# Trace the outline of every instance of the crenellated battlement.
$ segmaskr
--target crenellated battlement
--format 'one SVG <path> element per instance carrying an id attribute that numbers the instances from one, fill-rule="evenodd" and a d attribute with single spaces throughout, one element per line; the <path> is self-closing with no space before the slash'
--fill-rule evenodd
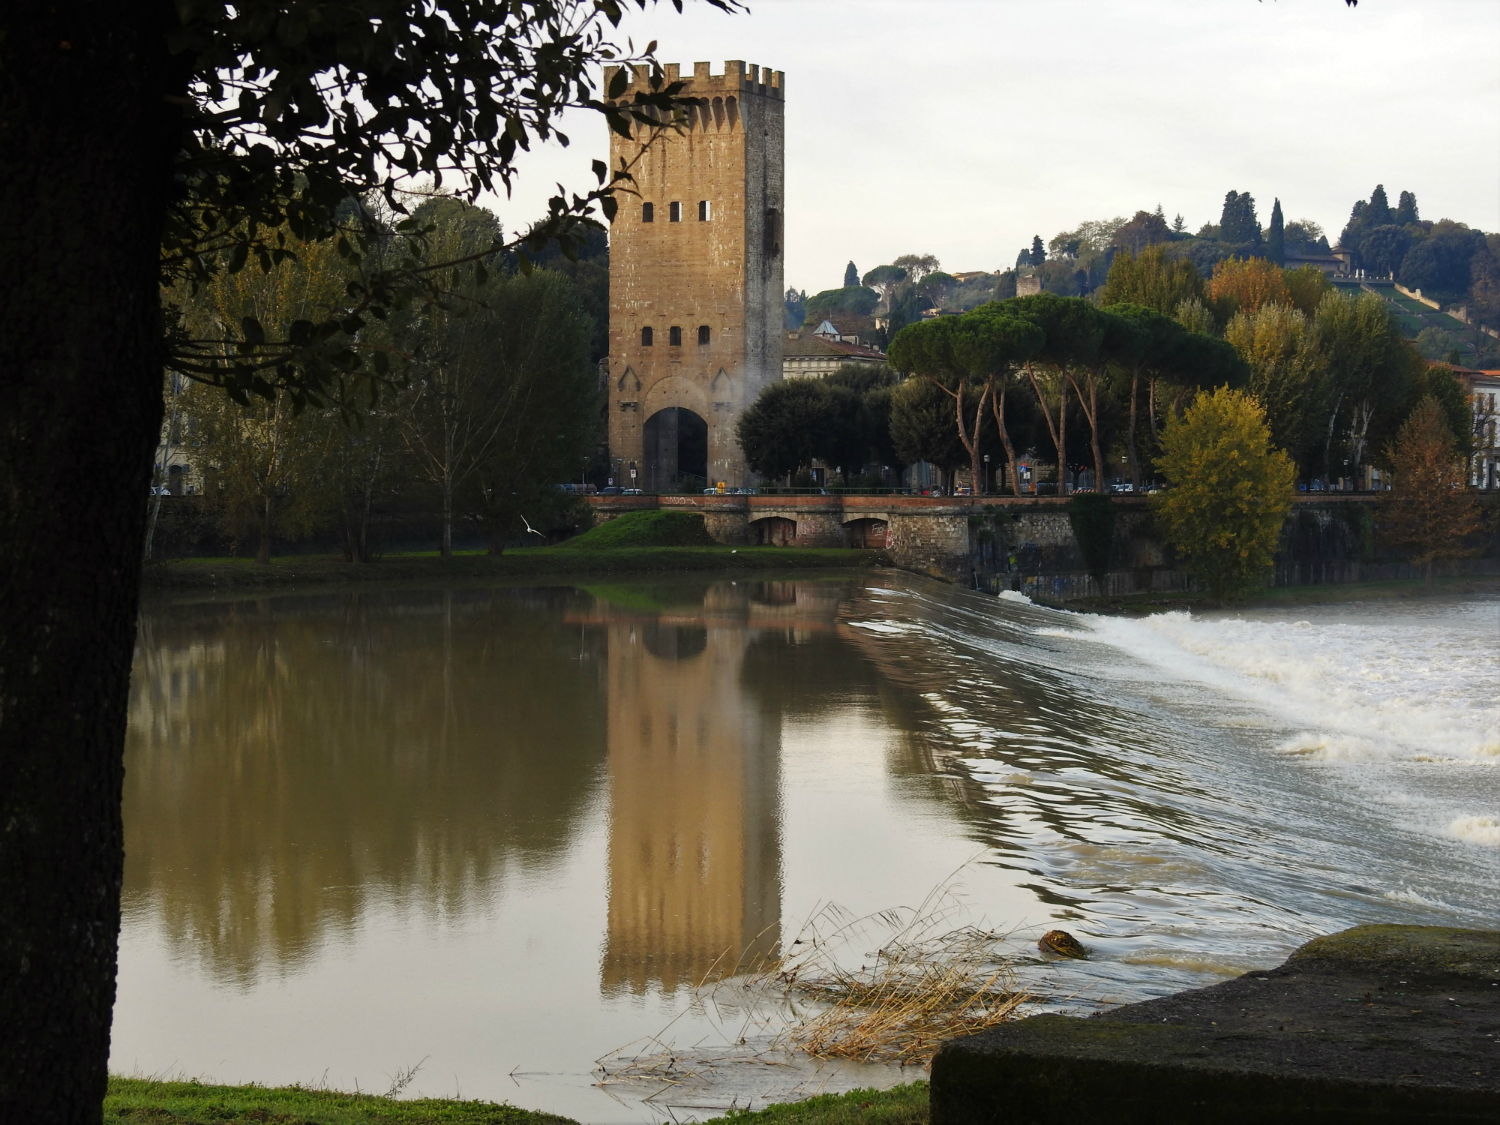
<path id="1" fill-rule="evenodd" d="M 780 99 L 784 97 L 785 77 L 783 72 L 736 60 L 725 61 L 723 74 L 712 74 L 710 62 L 694 62 L 691 75 L 683 75 L 681 65 L 676 63 L 662 64 L 667 84 L 683 80 L 686 84 L 685 95 L 703 97 L 731 95 L 736 96 L 747 93 Z M 643 67 L 632 68 L 626 94 L 650 89 L 650 69 Z M 605 66 L 605 89 L 607 90 L 621 66 Z"/>

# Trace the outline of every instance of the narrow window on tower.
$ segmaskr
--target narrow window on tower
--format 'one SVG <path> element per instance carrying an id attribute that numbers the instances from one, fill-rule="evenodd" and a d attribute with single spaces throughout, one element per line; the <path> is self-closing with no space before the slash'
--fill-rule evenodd
<path id="1" fill-rule="evenodd" d="M 675 347 L 680 347 L 682 344 L 682 330 L 680 326 L 671 326 L 669 329 L 669 345 Z"/>
<path id="2" fill-rule="evenodd" d="M 647 326 L 642 328 L 641 333 L 641 345 L 646 348 L 654 345 L 654 333 L 652 327 Z"/>
<path id="3" fill-rule="evenodd" d="M 698 218 L 700 222 L 705 221 L 709 221 L 711 217 L 710 204 L 708 200 L 701 200 L 698 205 Z"/>
<path id="4" fill-rule="evenodd" d="M 646 223 L 650 223 L 654 221 L 654 204 L 650 202 L 645 202 L 642 206 L 642 222 Z"/>
<path id="5" fill-rule="evenodd" d="M 707 325 L 701 325 L 698 329 L 698 345 L 706 345 L 710 343 L 710 327 Z"/>
<path id="6" fill-rule="evenodd" d="M 674 201 L 669 204 L 669 221 L 675 223 L 681 221 L 681 202 Z"/>

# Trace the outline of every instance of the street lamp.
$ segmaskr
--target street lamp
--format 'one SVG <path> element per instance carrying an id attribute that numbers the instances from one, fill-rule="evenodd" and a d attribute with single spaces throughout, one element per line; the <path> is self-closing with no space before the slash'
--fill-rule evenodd
<path id="1" fill-rule="evenodd" d="M 981 484 L 981 492 L 987 494 L 990 481 L 990 471 L 989 467 L 990 459 L 990 454 L 983 454 L 984 470 L 984 478 Z"/>

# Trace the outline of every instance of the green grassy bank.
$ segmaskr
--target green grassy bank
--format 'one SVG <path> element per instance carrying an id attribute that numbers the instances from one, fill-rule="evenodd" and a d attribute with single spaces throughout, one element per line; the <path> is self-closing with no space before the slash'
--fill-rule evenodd
<path id="1" fill-rule="evenodd" d="M 702 571 L 778 571 L 875 566 L 882 561 L 882 552 L 870 550 L 779 547 L 678 546 L 628 547 L 594 550 L 564 546 L 515 549 L 497 557 L 482 553 L 460 553 L 445 561 L 434 553 L 391 555 L 369 564 L 349 564 L 339 557 L 294 556 L 277 558 L 262 566 L 248 559 L 217 558 L 176 560 L 148 566 L 142 580 L 145 588 L 158 590 L 251 589 L 375 581 L 440 581 L 457 578 L 514 578 L 654 574 Z"/>
<path id="2" fill-rule="evenodd" d="M 1430 589 L 1419 579 L 1266 588 L 1255 597 L 1224 607 L 1203 593 L 1143 594 L 1072 599 L 1057 605 L 1061 608 L 1082 612 L 1139 616 L 1176 610 L 1197 612 L 1223 609 L 1288 607 L 1385 599 L 1419 599 L 1435 596 L 1495 595 L 1500 592 L 1500 576 L 1439 577 Z"/>
<path id="3" fill-rule="evenodd" d="M 377 1096 L 291 1087 L 225 1086 L 114 1077 L 110 1081 L 103 1114 L 104 1125 L 228 1125 L 271 1122 L 280 1125 L 573 1125 L 570 1119 L 494 1103 L 443 1099 L 395 1100 Z M 915 1083 L 880 1092 L 867 1090 L 841 1095 L 827 1095 L 752 1112 L 738 1112 L 716 1120 L 750 1125 L 925 1125 L 928 1118 L 928 1092 L 926 1083 Z"/>

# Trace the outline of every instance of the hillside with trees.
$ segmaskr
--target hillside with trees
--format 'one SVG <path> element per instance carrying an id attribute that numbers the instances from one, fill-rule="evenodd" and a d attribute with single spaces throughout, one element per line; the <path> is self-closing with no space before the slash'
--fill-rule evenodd
<path id="1" fill-rule="evenodd" d="M 1208 295 L 1197 290 L 1210 284 L 1223 261 L 1261 261 L 1273 267 L 1293 266 L 1285 281 L 1298 295 L 1292 305 L 1311 316 L 1321 287 L 1309 274 L 1325 272 L 1307 258 L 1331 264 L 1338 249 L 1352 270 L 1367 278 L 1392 280 L 1442 307 L 1433 311 L 1392 292 L 1391 301 L 1402 335 L 1417 340 L 1426 359 L 1449 359 L 1456 350 L 1465 367 L 1500 367 L 1500 341 L 1478 329 L 1500 330 L 1500 234 L 1489 234 L 1452 219 L 1423 220 L 1415 194 L 1401 190 L 1393 207 L 1382 184 L 1368 198 L 1354 201 L 1348 221 L 1333 244 L 1319 223 L 1307 218 L 1287 220 L 1280 198 L 1274 199 L 1262 226 L 1261 206 L 1250 192 L 1227 191 L 1217 219 L 1191 232 L 1181 213 L 1169 218 L 1161 205 L 1126 216 L 1085 221 L 1046 240 L 1039 233 L 1018 252 L 1014 265 L 997 271 L 953 276 L 933 268 L 910 275 L 902 263 L 912 254 L 860 274 L 849 262 L 843 288 L 825 291 L 812 298 L 790 291 L 786 324 L 794 328 L 822 313 L 854 309 L 885 324 L 884 343 L 929 308 L 960 314 L 984 303 L 1016 296 L 1020 279 L 1056 296 L 1086 297 L 1107 305 L 1115 296 L 1103 292 L 1119 257 L 1154 253 L 1180 265 L 1167 280 L 1177 299 L 1168 307 L 1165 296 L 1147 305 L 1172 314 L 1178 301 Z"/>
<path id="2" fill-rule="evenodd" d="M 1080 276 L 1109 262 L 1102 284 L 1083 295 L 1051 292 L 987 301 L 965 310 L 931 309 L 902 325 L 893 315 L 903 299 L 930 299 L 957 286 L 930 261 L 915 271 L 894 262 L 865 273 L 860 291 L 876 296 L 891 319 L 890 364 L 905 380 L 880 390 L 888 409 L 887 459 L 876 469 L 928 461 L 953 485 L 960 471 L 980 488 L 1020 493 L 1020 463 L 1042 466 L 1054 492 L 1124 480 L 1137 490 L 1161 478 L 1164 435 L 1198 395 L 1225 387 L 1245 392 L 1255 403 L 1271 449 L 1280 450 L 1305 489 L 1352 487 L 1391 467 L 1391 442 L 1418 402 L 1429 396 L 1440 403 L 1460 456 L 1467 454 L 1468 408 L 1463 388 L 1449 366 L 1426 362 L 1381 294 L 1334 283 L 1316 265 L 1281 266 L 1266 257 L 1269 247 L 1307 238 L 1307 223 L 1281 224 L 1259 243 L 1260 254 L 1218 256 L 1206 272 L 1157 236 L 1173 227 L 1147 213 L 1123 239 L 1128 224 L 1083 226 L 1045 247 L 1037 239 L 1024 253 L 1023 269 L 1046 271 L 1053 262 L 1080 263 Z M 816 451 L 839 445 L 834 435 L 817 436 L 826 413 L 808 407 L 796 419 L 804 435 L 796 465 L 778 462 L 773 476 L 790 480 L 815 462 L 844 469 L 844 485 L 873 465 L 855 465 L 845 444 L 835 459 Z M 1241 249 L 1253 248 L 1254 200 L 1233 193 L 1224 210 L 1230 235 Z M 852 398 L 841 409 L 850 418 L 860 409 Z M 868 452 L 877 442 L 868 432 L 860 442 Z"/>

